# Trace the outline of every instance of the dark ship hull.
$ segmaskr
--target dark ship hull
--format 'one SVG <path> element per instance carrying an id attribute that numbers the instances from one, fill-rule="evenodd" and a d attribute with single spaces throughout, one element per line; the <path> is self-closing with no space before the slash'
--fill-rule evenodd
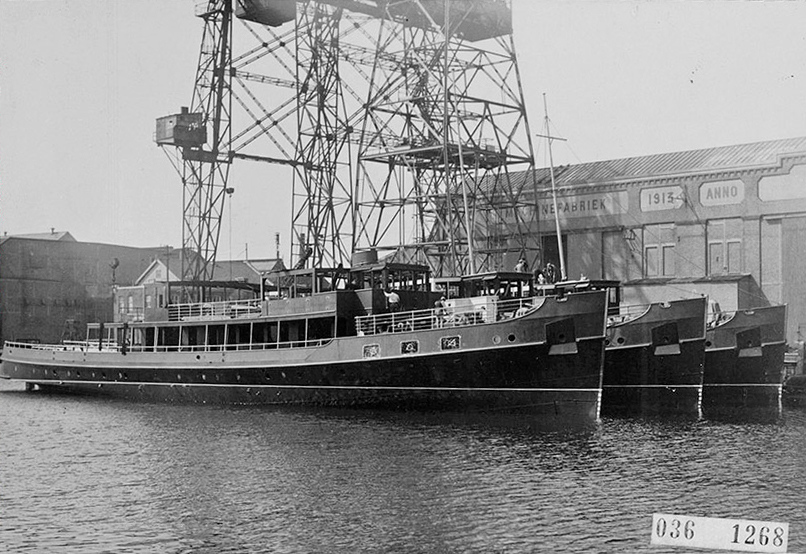
<path id="1" fill-rule="evenodd" d="M 603 414 L 610 415 L 630 413 L 653 414 L 669 413 L 684 414 L 698 414 L 700 409 L 705 359 L 705 331 L 706 301 L 703 297 L 648 305 L 640 315 L 626 316 L 622 322 L 618 316 L 612 317 L 607 331 L 605 365 L 603 377 Z"/>
<path id="2" fill-rule="evenodd" d="M 706 412 L 740 408 L 780 408 L 784 371 L 784 355 L 786 351 L 786 305 L 759 308 L 722 314 L 708 329 L 706 343 L 706 359 L 703 390 L 703 408 Z"/>

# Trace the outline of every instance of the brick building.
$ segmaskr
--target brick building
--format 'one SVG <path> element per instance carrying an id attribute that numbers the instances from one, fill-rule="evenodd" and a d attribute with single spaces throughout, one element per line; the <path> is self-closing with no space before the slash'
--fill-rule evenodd
<path id="1" fill-rule="evenodd" d="M 84 338 L 87 322 L 111 321 L 113 315 L 112 294 L 113 286 L 120 283 L 132 283 L 165 248 L 137 248 L 106 244 L 79 242 L 67 232 L 55 232 L 48 233 L 0 237 L 0 340 L 36 340 L 49 343 L 58 342 L 64 338 Z"/>

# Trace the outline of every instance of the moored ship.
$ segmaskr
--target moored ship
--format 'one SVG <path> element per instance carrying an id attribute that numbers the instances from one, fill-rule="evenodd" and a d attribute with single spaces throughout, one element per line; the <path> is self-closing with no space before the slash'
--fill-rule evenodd
<path id="1" fill-rule="evenodd" d="M 301 404 L 434 411 L 464 411 L 489 414 L 519 414 L 526 418 L 595 421 L 599 416 L 607 299 L 604 290 L 550 297 L 508 294 L 506 287 L 528 285 L 491 274 L 494 285 L 471 297 L 450 299 L 442 307 L 433 307 L 440 294 L 432 290 L 428 267 L 378 262 L 349 269 L 305 269 L 286 271 L 276 276 L 277 289 L 254 300 L 173 305 L 166 320 L 90 325 L 87 340 L 54 345 L 6 342 L 0 375 L 42 390 L 155 401 L 251 404 Z M 393 289 L 403 307 L 398 311 L 387 304 L 387 289 Z"/>
<path id="2" fill-rule="evenodd" d="M 555 294 L 559 291 L 606 290 L 609 296 L 603 386 L 602 412 L 607 415 L 646 414 L 700 414 L 704 370 L 707 303 L 703 297 L 645 304 L 628 304 L 623 302 L 621 283 L 616 280 L 585 280 L 567 281 L 543 287 L 543 294 Z"/>
<path id="3" fill-rule="evenodd" d="M 767 408 L 780 409 L 784 369 L 784 356 L 787 348 L 786 339 L 786 305 L 778 305 L 736 311 L 710 313 L 706 341 L 706 358 L 703 389 L 703 411 L 739 408 Z"/>
<path id="4" fill-rule="evenodd" d="M 583 291 L 606 291 L 609 297 L 602 390 L 602 413 L 609 415 L 636 414 L 700 414 L 705 352 L 706 315 L 707 307 L 706 299 L 702 297 L 641 305 L 630 305 L 621 303 L 621 286 L 618 281 L 582 279 L 535 286 L 536 292 L 540 297 L 562 296 Z M 452 295 L 471 296 L 484 286 L 483 275 L 462 279 L 440 279 L 444 283 L 460 283 L 464 286 L 453 286 Z M 510 278 L 520 275 L 514 272 Z"/>
<path id="5" fill-rule="evenodd" d="M 605 366 L 603 378 L 603 409 L 605 413 L 639 412 L 645 414 L 673 413 L 682 414 L 700 414 L 705 358 L 706 298 L 693 298 L 641 305 L 629 305 L 620 307 L 619 311 L 609 316 L 607 331 Z"/>

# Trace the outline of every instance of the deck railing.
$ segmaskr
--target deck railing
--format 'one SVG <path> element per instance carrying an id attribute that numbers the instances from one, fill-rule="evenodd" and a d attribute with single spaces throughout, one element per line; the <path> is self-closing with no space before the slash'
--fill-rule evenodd
<path id="1" fill-rule="evenodd" d="M 262 343 L 252 343 L 216 345 L 173 345 L 169 346 L 161 345 L 127 345 L 126 352 L 210 352 L 256 350 L 267 350 L 297 348 L 321 347 L 331 342 L 332 338 L 303 340 Z M 114 342 L 105 341 L 100 349 L 98 341 L 66 341 L 60 344 L 43 344 L 7 341 L 5 346 L 13 348 L 46 351 L 92 351 L 119 352 L 123 350 L 122 346 Z"/>
<path id="2" fill-rule="evenodd" d="M 542 304 L 544 297 L 531 297 L 494 302 L 492 310 L 487 310 L 484 305 L 476 309 L 447 306 L 442 308 L 438 308 L 363 316 L 356 317 L 356 328 L 359 335 L 371 335 L 383 333 L 394 333 L 452 327 L 459 327 L 484 324 L 524 315 Z"/>
<path id="3" fill-rule="evenodd" d="M 248 300 L 177 304 L 169 305 L 168 309 L 169 321 L 187 321 L 228 318 L 254 318 L 261 315 L 261 304 L 259 299 L 246 299 Z"/>

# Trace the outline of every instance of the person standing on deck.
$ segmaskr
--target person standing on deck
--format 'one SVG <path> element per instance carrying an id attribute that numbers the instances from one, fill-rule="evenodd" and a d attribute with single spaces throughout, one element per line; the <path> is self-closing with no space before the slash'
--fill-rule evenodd
<path id="1" fill-rule="evenodd" d="M 398 294 L 389 287 L 385 293 L 387 301 L 387 306 L 390 313 L 395 313 L 400 311 L 400 298 Z"/>
<path id="2" fill-rule="evenodd" d="M 514 270 L 515 272 L 526 273 L 528 272 L 528 266 L 527 262 L 525 258 L 521 257 L 515 266 Z"/>

